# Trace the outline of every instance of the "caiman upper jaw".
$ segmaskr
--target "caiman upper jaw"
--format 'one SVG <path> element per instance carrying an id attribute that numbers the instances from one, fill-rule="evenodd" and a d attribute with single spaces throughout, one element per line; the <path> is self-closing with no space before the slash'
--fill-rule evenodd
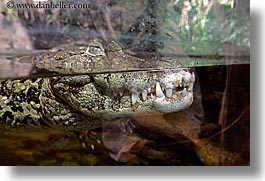
<path id="1" fill-rule="evenodd" d="M 61 82 L 55 81 L 52 87 L 57 96 L 76 110 L 87 116 L 116 115 L 120 115 L 140 113 L 148 113 L 157 112 L 166 113 L 179 111 L 188 107 L 192 104 L 193 98 L 193 86 L 195 79 L 194 74 L 188 69 L 183 67 L 173 59 L 168 58 L 164 58 L 160 60 L 150 61 L 146 61 L 135 57 L 129 56 L 123 52 L 121 47 L 118 43 L 113 42 L 104 48 L 100 41 L 95 40 L 90 42 L 85 52 L 80 52 L 72 56 L 60 60 L 59 65 L 70 62 L 70 65 L 75 62 L 80 65 L 91 63 L 93 68 L 84 70 L 84 72 L 78 68 L 69 66 L 64 67 L 63 73 L 76 73 L 81 74 L 89 73 L 88 77 L 89 81 L 80 75 L 76 78 L 73 77 L 68 81 L 61 79 Z M 54 71 L 60 72 L 60 66 L 55 68 Z M 151 66 L 159 69 L 150 70 Z M 102 71 L 99 72 L 95 71 L 97 68 Z M 44 61 L 44 67 L 46 66 Z M 113 70 L 118 70 L 113 72 Z"/>

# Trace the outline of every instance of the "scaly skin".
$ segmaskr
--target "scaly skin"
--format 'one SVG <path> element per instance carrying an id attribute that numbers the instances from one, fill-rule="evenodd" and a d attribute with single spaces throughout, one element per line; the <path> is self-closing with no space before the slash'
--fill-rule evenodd
<path id="1" fill-rule="evenodd" d="M 14 127 L 31 124 L 38 125 L 63 126 L 75 130 L 89 130 L 97 127 L 101 125 L 101 117 L 108 116 L 127 116 L 131 114 L 153 114 L 154 112 L 165 113 L 180 111 L 190 106 L 193 100 L 193 84 L 195 80 L 194 74 L 190 72 L 187 68 L 182 68 L 180 64 L 176 64 L 172 59 L 163 59 L 159 61 L 146 61 L 125 54 L 122 49 L 116 42 L 112 42 L 108 45 L 104 47 L 98 40 L 93 40 L 88 45 L 87 51 L 82 46 L 68 49 L 59 50 L 35 57 L 29 60 L 35 63 L 38 68 L 62 74 L 82 74 L 86 73 L 86 75 L 58 76 L 32 79 L 6 80 L 1 81 L 0 88 L 0 121 L 1 125 Z M 134 71 L 144 67 L 164 67 L 155 71 Z M 118 67 L 123 71 L 107 73 L 107 70 Z M 164 68 L 168 66 L 175 67 L 174 69 Z M 98 74 L 87 74 L 96 72 Z"/>

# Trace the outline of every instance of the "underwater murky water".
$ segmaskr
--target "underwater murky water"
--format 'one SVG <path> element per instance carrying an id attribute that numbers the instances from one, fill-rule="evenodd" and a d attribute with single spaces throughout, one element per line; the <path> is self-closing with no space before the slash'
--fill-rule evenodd
<path id="1" fill-rule="evenodd" d="M 250 102 L 249 74 L 250 66 L 249 64 L 240 65 L 199 67 L 195 68 L 197 75 L 194 91 L 195 97 L 193 104 L 190 108 L 180 112 L 161 115 L 139 115 L 130 117 L 121 117 L 103 118 L 102 127 L 94 130 L 95 136 L 101 141 L 95 140 L 89 140 L 84 144 L 87 133 L 75 133 L 62 128 L 45 128 L 35 127 L 19 129 L 0 130 L 0 164 L 3 165 L 249 165 L 250 116 L 250 110 L 249 106 Z"/>

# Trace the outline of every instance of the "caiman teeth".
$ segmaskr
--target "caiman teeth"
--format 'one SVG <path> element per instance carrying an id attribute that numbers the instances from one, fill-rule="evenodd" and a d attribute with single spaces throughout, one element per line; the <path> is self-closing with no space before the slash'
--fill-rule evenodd
<path id="1" fill-rule="evenodd" d="M 169 88 L 167 88 L 166 91 L 166 95 L 167 97 L 171 97 L 172 95 L 173 89 Z"/>
<path id="2" fill-rule="evenodd" d="M 147 89 L 148 93 L 151 93 L 151 87 L 150 87 Z"/>
<path id="3" fill-rule="evenodd" d="M 135 104 L 138 99 L 139 94 L 135 93 L 132 93 L 131 97 L 132 103 L 132 105 L 136 105 Z"/>
<path id="4" fill-rule="evenodd" d="M 188 94 L 187 93 L 186 88 L 184 88 L 181 94 L 183 98 L 184 97 Z"/>
<path id="5" fill-rule="evenodd" d="M 147 91 L 145 89 L 142 93 L 142 99 L 144 102 L 147 98 Z"/>
<path id="6" fill-rule="evenodd" d="M 192 74 L 192 82 L 195 82 L 195 75 L 193 71 Z"/>
<path id="7" fill-rule="evenodd" d="M 119 95 L 122 96 L 125 94 L 121 91 L 119 91 Z"/>
<path id="8" fill-rule="evenodd" d="M 134 105 L 138 102 L 142 102 L 155 100 L 155 99 L 159 100 L 166 99 L 167 101 L 173 97 L 174 97 L 174 99 L 179 97 L 179 96 L 184 98 L 188 95 L 190 91 L 192 91 L 193 82 L 195 78 L 195 76 L 193 72 L 192 74 L 188 75 L 183 75 L 179 76 L 177 81 L 173 82 L 173 81 L 162 82 L 158 82 L 158 81 L 153 85 L 144 90 L 140 91 L 130 90 L 131 94 L 131 104 Z M 118 92 L 121 96 L 125 93 L 119 92 Z"/>
<path id="9" fill-rule="evenodd" d="M 160 98 L 163 97 L 164 97 L 164 95 L 160 85 L 158 81 L 156 84 L 156 96 Z"/>

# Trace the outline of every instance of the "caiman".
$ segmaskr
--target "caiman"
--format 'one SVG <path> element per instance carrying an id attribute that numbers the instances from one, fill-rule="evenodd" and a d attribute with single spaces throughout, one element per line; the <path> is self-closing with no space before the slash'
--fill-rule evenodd
<path id="1" fill-rule="evenodd" d="M 190 131 L 194 124 L 185 118 L 177 124 L 169 124 L 166 120 L 172 119 L 161 116 L 165 113 L 171 113 L 180 111 L 189 107 L 193 102 L 193 87 L 195 80 L 195 74 L 189 69 L 184 67 L 174 59 L 170 58 L 162 58 L 158 60 L 145 60 L 131 56 L 125 53 L 119 44 L 113 41 L 106 45 L 97 40 L 93 40 L 86 45 L 80 44 L 69 47 L 65 47 L 49 51 L 46 53 L 34 56 L 26 56 L 15 58 L 18 61 L 31 63 L 39 70 L 47 71 L 51 73 L 44 77 L 0 80 L 0 128 L 14 128 L 31 126 L 37 126 L 62 127 L 74 131 L 89 131 L 102 126 L 102 120 L 118 117 L 130 117 L 135 120 L 136 124 L 144 127 L 159 134 L 174 138 L 181 134 L 189 139 L 194 145 L 194 149 L 201 160 L 207 165 L 231 165 L 237 160 L 239 156 L 226 151 L 220 151 L 207 140 L 198 139 L 197 132 Z M 145 115 L 150 115 L 151 119 L 146 119 Z M 180 125 L 182 129 L 177 129 Z M 173 116 L 175 121 L 178 119 Z"/>
<path id="2" fill-rule="evenodd" d="M 112 116 L 127 116 L 131 114 L 140 114 L 167 113 L 179 111 L 189 107 L 193 101 L 193 86 L 195 79 L 194 74 L 187 68 L 182 67 L 177 61 L 170 58 L 164 58 L 160 60 L 145 60 L 131 56 L 125 53 L 119 44 L 113 41 L 106 45 L 97 40 L 93 40 L 85 46 L 82 46 L 53 50 L 47 53 L 31 57 L 26 57 L 28 62 L 35 64 L 37 68 L 63 74 L 59 76 L 52 76 L 32 78 L 16 79 L 8 79 L 0 81 L 0 125 L 6 127 L 18 127 L 30 125 L 43 125 L 64 127 L 71 130 L 90 130 L 101 126 L 102 122 L 101 117 Z M 147 72 L 143 67 L 155 67 L 159 69 Z M 118 71 L 111 71 L 111 67 Z"/>

